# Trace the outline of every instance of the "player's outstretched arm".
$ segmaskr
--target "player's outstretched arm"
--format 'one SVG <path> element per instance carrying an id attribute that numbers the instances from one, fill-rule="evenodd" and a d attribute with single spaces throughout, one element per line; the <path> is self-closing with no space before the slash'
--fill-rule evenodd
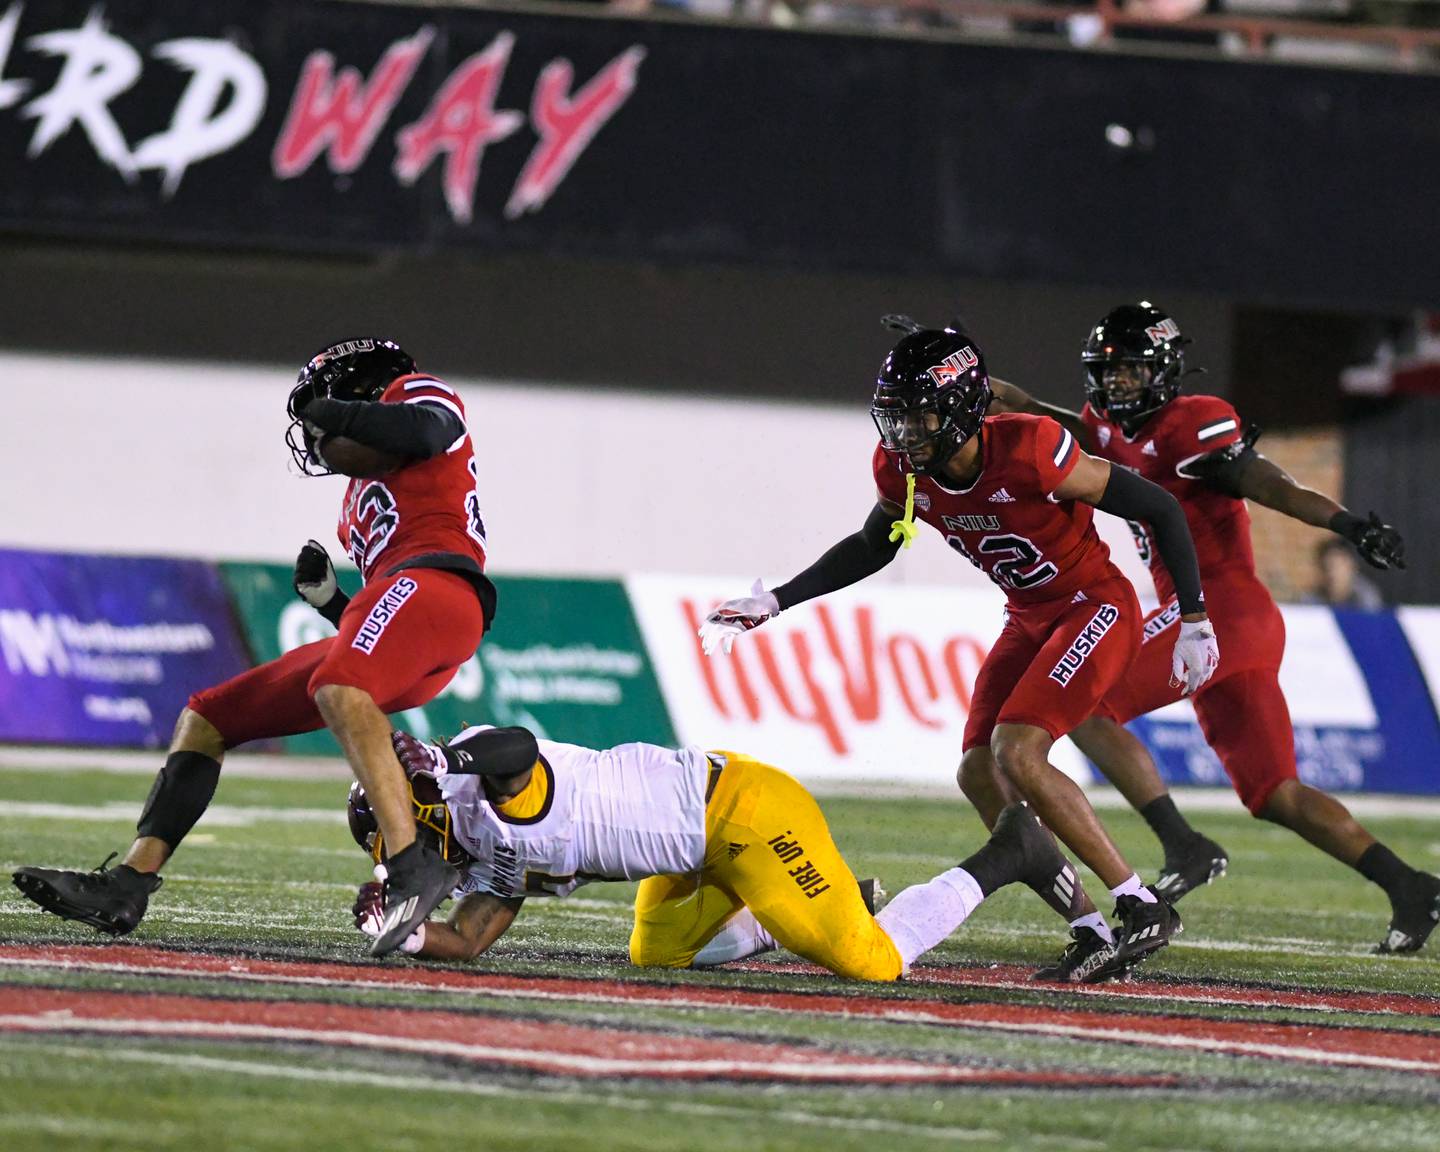
<path id="1" fill-rule="evenodd" d="M 1377 569 L 1405 568 L 1403 535 L 1372 512 L 1368 519 L 1356 516 L 1338 502 L 1320 492 L 1296 482 L 1286 471 L 1251 447 L 1257 434 L 1252 430 L 1244 440 L 1187 464 L 1184 474 L 1201 478 L 1231 495 L 1249 500 L 1316 527 L 1327 528 L 1350 541 L 1365 561 Z"/>
<path id="2" fill-rule="evenodd" d="M 425 945 L 419 954 L 428 958 L 448 960 L 471 959 L 482 954 L 500 938 L 511 925 L 524 901 L 523 897 L 502 898 L 486 893 L 471 893 L 462 898 L 452 913 L 448 923 L 433 922 L 426 925 Z"/>
<path id="3" fill-rule="evenodd" d="M 990 414 L 1016 413 L 1045 416 L 1049 417 L 1071 432 L 1085 451 L 1093 451 L 1092 434 L 1079 413 L 1040 401 L 1018 386 L 991 376 L 990 381 L 993 399 L 989 410 Z"/>
<path id="4" fill-rule="evenodd" d="M 815 562 L 788 582 L 768 591 L 757 580 L 749 595 L 725 601 L 708 614 L 699 631 L 703 650 L 708 656 L 718 650 L 728 654 L 736 637 L 762 624 L 789 607 L 851 585 L 880 570 L 893 560 L 901 547 L 902 537 L 894 525 L 904 514 L 903 509 L 881 499 L 872 509 L 860 531 L 845 538 L 828 550 Z"/>
<path id="5" fill-rule="evenodd" d="M 407 954 L 437 960 L 467 960 L 482 954 L 509 928 L 523 903 L 524 897 L 502 898 L 486 893 L 471 893 L 459 901 L 448 923 L 434 920 L 426 921 L 401 945 L 401 951 Z M 356 926 L 366 936 L 375 936 L 383 922 L 383 883 L 375 881 L 361 886 L 353 910 Z"/>
<path id="6" fill-rule="evenodd" d="M 1219 662 L 1218 646 L 1206 614 L 1197 558 L 1183 509 L 1169 492 L 1136 474 L 1082 453 L 1075 467 L 1053 494 L 1060 499 L 1076 499 L 1128 520 L 1137 520 L 1149 525 L 1158 552 L 1172 578 L 1183 618 L 1172 661 L 1172 675 L 1177 683 L 1185 684 L 1185 694 L 1193 693 L 1210 678 Z"/>

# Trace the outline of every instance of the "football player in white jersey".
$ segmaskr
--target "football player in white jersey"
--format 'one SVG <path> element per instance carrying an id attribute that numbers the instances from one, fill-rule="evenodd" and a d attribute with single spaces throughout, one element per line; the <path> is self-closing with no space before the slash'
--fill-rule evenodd
<path id="1" fill-rule="evenodd" d="M 997 888 L 1026 877 L 1049 857 L 1049 837 L 1024 804 L 1005 809 L 989 840 L 962 864 L 900 894 L 873 916 L 813 797 L 790 775 L 741 754 L 635 743 L 602 751 L 535 738 L 526 728 L 468 728 L 448 744 L 429 744 L 397 731 L 391 739 L 412 786 L 420 832 L 462 872 L 449 922 L 428 920 L 401 946 L 405 953 L 447 961 L 479 956 L 505 932 L 527 897 L 564 896 L 590 880 L 640 880 L 629 951 L 638 966 L 706 967 L 781 946 L 844 977 L 886 981 L 900 978 L 916 958 L 945 939 Z M 382 864 L 386 848 L 359 784 L 352 787 L 348 809 L 352 834 Z M 382 921 L 379 883 L 363 885 L 354 909 L 358 928 L 371 935 Z"/>

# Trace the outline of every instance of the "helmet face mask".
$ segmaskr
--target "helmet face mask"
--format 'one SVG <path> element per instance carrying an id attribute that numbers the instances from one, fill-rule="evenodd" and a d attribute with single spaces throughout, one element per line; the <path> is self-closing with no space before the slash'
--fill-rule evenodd
<path id="1" fill-rule="evenodd" d="M 966 335 L 953 330 L 920 329 L 904 337 L 887 356 L 876 383 L 870 411 L 885 449 L 903 457 L 909 469 L 919 475 L 939 471 L 964 443 L 979 431 L 992 395 L 981 354 Z"/>
<path id="2" fill-rule="evenodd" d="M 1170 316 L 1144 300 L 1137 305 L 1124 305 L 1109 312 L 1092 330 L 1081 353 L 1086 372 L 1086 395 L 1091 408 L 1104 418 L 1123 424 L 1134 424 L 1165 405 L 1178 394 L 1184 370 L 1184 345 L 1188 342 Z"/>
<path id="3" fill-rule="evenodd" d="M 285 439 L 294 460 L 304 475 L 333 475 L 318 452 L 319 436 L 303 419 L 303 410 L 313 399 L 326 398 L 344 401 L 377 401 L 393 380 L 416 371 L 414 360 L 391 340 L 363 338 L 338 342 L 318 352 L 300 371 L 288 398 L 287 410 L 290 420 Z"/>
<path id="4" fill-rule="evenodd" d="M 456 838 L 451 814 L 436 781 L 429 776 L 418 775 L 407 778 L 417 830 L 417 839 L 453 865 L 464 866 L 471 858 Z M 361 785 L 357 782 L 351 785 L 347 803 L 347 816 L 352 836 L 377 864 L 384 862 L 388 855 L 377 820 Z"/>

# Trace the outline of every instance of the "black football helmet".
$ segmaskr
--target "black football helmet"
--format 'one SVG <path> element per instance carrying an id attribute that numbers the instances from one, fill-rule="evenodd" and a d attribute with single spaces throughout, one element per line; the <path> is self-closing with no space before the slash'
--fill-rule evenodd
<path id="1" fill-rule="evenodd" d="M 453 865 L 462 867 L 472 859 L 455 836 L 451 814 L 434 778 L 423 774 L 408 777 L 419 840 Z M 358 845 L 367 851 L 376 863 L 382 863 L 387 855 L 378 822 L 361 785 L 358 781 L 351 784 L 347 802 L 347 817 L 351 834 Z"/>
<path id="2" fill-rule="evenodd" d="M 1163 406 L 1178 394 L 1185 369 L 1183 347 L 1190 342 L 1182 336 L 1176 322 L 1166 313 L 1146 300 L 1136 304 L 1117 307 L 1100 320 L 1091 331 L 1082 350 L 1082 358 L 1086 371 L 1086 395 L 1091 408 L 1104 418 L 1123 423 L 1133 422 Z M 1148 369 L 1148 378 L 1138 391 L 1112 395 L 1104 380 L 1107 369 L 1115 365 L 1128 363 Z"/>
<path id="3" fill-rule="evenodd" d="M 939 469 L 961 445 L 980 430 L 992 396 L 983 356 L 978 346 L 960 330 L 916 328 L 897 343 L 883 362 L 876 382 L 871 411 L 884 447 L 903 456 L 909 469 L 920 474 Z M 915 460 L 915 452 L 929 450 L 923 461 Z"/>
<path id="4" fill-rule="evenodd" d="M 391 340 L 361 338 L 342 341 L 327 347 L 313 356 L 299 372 L 296 383 L 289 396 L 287 411 L 291 421 L 286 434 L 286 442 L 301 472 L 307 475 L 329 475 L 333 473 L 315 451 L 316 439 L 305 426 L 301 413 L 311 400 L 321 397 L 349 401 L 376 401 L 393 380 L 416 371 L 414 360 Z"/>

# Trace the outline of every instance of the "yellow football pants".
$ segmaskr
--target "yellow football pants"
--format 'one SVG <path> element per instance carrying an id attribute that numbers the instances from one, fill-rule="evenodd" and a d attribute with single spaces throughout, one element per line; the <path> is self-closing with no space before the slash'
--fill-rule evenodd
<path id="1" fill-rule="evenodd" d="M 780 770 L 742 755 L 722 753 L 726 761 L 706 808 L 706 854 L 700 873 L 652 877 L 640 882 L 629 954 L 635 966 L 689 967 L 698 951 L 744 906 L 781 946 L 844 977 L 891 982 L 901 975 L 903 961 L 893 942 L 866 908 L 854 876 L 835 845 L 817 802 L 795 779 Z"/>

